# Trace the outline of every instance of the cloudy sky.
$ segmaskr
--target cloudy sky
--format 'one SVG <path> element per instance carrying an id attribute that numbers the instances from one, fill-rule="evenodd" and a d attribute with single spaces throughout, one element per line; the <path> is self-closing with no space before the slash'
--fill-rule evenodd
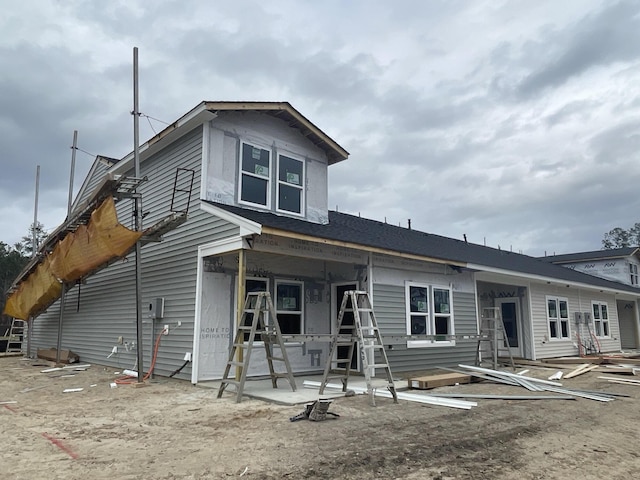
<path id="1" fill-rule="evenodd" d="M 617 226 L 628 228 L 640 219 L 640 1 L 553 0 L 545 1 L 406 1 L 270 0 L 198 1 L 170 0 L 105 2 L 26 0 L 4 4 L 0 23 L 0 241 L 11 244 L 26 234 L 33 217 L 36 164 L 41 166 L 39 219 L 51 231 L 66 215 L 73 130 L 79 130 L 75 185 L 77 191 L 96 154 L 121 158 L 132 150 L 132 48 L 139 47 L 141 113 L 171 123 L 203 100 L 288 101 L 351 153 L 350 159 L 330 168 L 330 208 L 405 226 L 410 218 L 413 228 L 501 248 L 536 255 L 598 249 L 604 233 Z M 159 121 L 141 118 L 141 142 L 164 127 Z"/>

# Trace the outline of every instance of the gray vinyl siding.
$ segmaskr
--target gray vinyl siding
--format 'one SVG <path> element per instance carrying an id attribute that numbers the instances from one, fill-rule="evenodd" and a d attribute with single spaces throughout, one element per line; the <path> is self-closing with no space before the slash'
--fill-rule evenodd
<path id="1" fill-rule="evenodd" d="M 407 348 L 406 341 L 392 342 L 385 346 L 392 372 L 399 372 L 431 369 L 441 366 L 452 366 L 462 363 L 474 362 L 476 349 L 476 341 L 459 339 L 454 346 L 441 347 Z M 384 336 L 406 335 L 406 322 L 405 291 L 403 286 L 380 284 L 373 284 L 373 303 L 375 315 L 385 344 Z M 453 310 L 455 330 L 456 335 L 475 335 L 477 331 L 477 323 L 475 301 L 475 294 L 471 293 L 453 291 Z"/>
<path id="2" fill-rule="evenodd" d="M 81 205 L 84 201 L 88 199 L 94 190 L 104 177 L 109 168 L 105 163 L 96 159 L 93 164 L 74 201 L 74 211 L 76 206 Z"/>
<path id="3" fill-rule="evenodd" d="M 199 127 L 142 163 L 141 174 L 149 179 L 141 186 L 145 229 L 169 214 L 176 167 L 193 169 L 195 173 L 189 217 L 186 223 L 166 234 L 162 242 L 145 245 L 142 249 L 142 284 L 144 369 L 149 370 L 153 342 L 165 324 L 170 326 L 170 335 L 162 336 L 154 372 L 165 377 L 183 364 L 185 353 L 193 351 L 193 328 L 195 311 L 198 246 L 239 234 L 237 227 L 199 210 L 200 179 L 202 148 L 202 128 Z M 74 287 L 66 297 L 62 348 L 72 350 L 80 356 L 81 362 L 95 363 L 121 368 L 134 368 L 137 351 L 125 351 L 125 347 L 119 345 L 119 353 L 107 359 L 119 336 L 127 343 L 136 342 L 135 259 L 135 254 L 131 255 L 88 278 L 80 291 L 80 307 L 78 312 L 78 286 Z M 56 345 L 59 305 L 58 301 L 34 322 L 34 348 L 48 348 Z M 164 318 L 155 322 L 153 341 L 151 337 L 151 321 L 148 317 L 148 306 L 155 297 L 165 297 Z M 122 201 L 117 205 L 121 223 L 131 226 L 131 202 Z M 177 378 L 190 379 L 191 365 L 187 365 Z"/>
<path id="4" fill-rule="evenodd" d="M 610 338 L 598 338 L 602 352 L 610 352 L 620 350 L 620 334 L 615 296 L 610 294 L 590 290 L 552 286 L 541 284 L 531 284 L 531 316 L 533 327 L 536 359 L 578 355 L 574 312 L 592 312 L 591 301 L 606 302 L 608 306 L 610 334 Z M 546 296 L 554 296 L 568 299 L 569 315 L 569 339 L 551 339 L 549 333 Z"/>

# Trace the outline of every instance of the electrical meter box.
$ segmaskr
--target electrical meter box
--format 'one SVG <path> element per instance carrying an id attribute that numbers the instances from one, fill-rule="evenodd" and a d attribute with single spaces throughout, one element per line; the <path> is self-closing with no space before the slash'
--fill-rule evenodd
<path id="1" fill-rule="evenodd" d="M 576 325 L 579 325 L 583 323 L 583 313 L 581 312 L 574 312 L 574 320 Z"/>
<path id="2" fill-rule="evenodd" d="M 591 312 L 584 312 L 583 315 L 584 322 L 585 324 L 589 324 L 591 321 Z"/>
<path id="3" fill-rule="evenodd" d="M 156 319 L 164 319 L 164 297 L 159 297 L 153 299 L 149 306 L 149 318 Z"/>

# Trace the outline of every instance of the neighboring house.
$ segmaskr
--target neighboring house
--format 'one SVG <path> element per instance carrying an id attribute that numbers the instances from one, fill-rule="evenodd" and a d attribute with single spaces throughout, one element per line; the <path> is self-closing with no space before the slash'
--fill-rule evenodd
<path id="1" fill-rule="evenodd" d="M 166 376 L 181 365 L 186 353 L 191 351 L 193 362 L 178 375 L 195 383 L 222 377 L 236 325 L 239 286 L 247 291 L 270 290 L 284 334 L 309 335 L 309 339 L 288 344 L 289 359 L 296 373 L 322 371 L 329 351 L 329 342 L 311 336 L 333 333 L 343 292 L 353 289 L 369 291 L 393 371 L 407 371 L 474 362 L 479 318 L 484 308 L 497 307 L 502 311 L 514 354 L 531 359 L 579 354 L 577 339 L 586 344 L 597 338 L 601 352 L 621 350 L 621 334 L 618 323 L 621 302 L 628 304 L 637 327 L 639 289 L 550 264 L 542 260 L 328 210 L 328 167 L 347 158 L 349 153 L 287 103 L 253 102 L 204 102 L 140 147 L 141 175 L 148 179 L 141 186 L 145 228 L 166 216 L 179 193 L 191 196 L 189 218 L 183 225 L 165 234 L 162 242 L 146 244 L 142 251 L 142 304 L 155 309 L 157 297 L 165 300 L 163 319 L 144 318 L 145 369 L 149 364 L 152 344 L 164 325 L 169 325 L 169 335 L 162 337 L 155 372 Z M 133 368 L 136 357 L 136 332 L 135 279 L 133 255 L 70 287 L 65 303 L 61 345 L 79 354 L 82 361 Z M 108 178 L 133 175 L 133 155 L 117 160 L 98 158 L 77 197 L 73 211 L 81 211 Z M 33 321 L 32 348 L 55 346 L 58 331 L 60 302 L 55 303 Z M 256 349 L 249 374 L 267 373 L 263 351 Z M 117 204 L 121 223 L 131 222 L 130 202 Z M 599 323 L 585 322 L 583 312 L 592 312 L 592 305 L 599 305 Z M 193 184 L 178 179 L 193 176 Z M 631 341 L 638 346 L 637 333 Z"/>
<path id="2" fill-rule="evenodd" d="M 581 272 L 614 281 L 640 289 L 639 277 L 640 259 L 640 247 L 626 247 L 617 249 L 590 251 L 541 257 L 545 261 Z M 636 338 L 638 334 L 638 326 L 635 318 L 634 305 L 626 300 L 620 300 L 617 305 L 620 323 L 622 348 L 629 349 L 637 348 L 638 344 Z M 598 306 L 593 304 L 593 315 L 598 315 Z"/>

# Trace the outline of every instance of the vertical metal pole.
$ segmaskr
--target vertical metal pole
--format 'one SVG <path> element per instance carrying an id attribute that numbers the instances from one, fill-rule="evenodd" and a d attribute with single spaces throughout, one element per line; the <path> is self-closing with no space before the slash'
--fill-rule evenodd
<path id="1" fill-rule="evenodd" d="M 76 159 L 77 141 L 78 134 L 77 130 L 74 130 L 72 152 L 72 156 L 70 174 L 69 190 L 68 201 L 68 206 L 67 219 L 70 216 L 73 197 L 73 189 L 75 166 Z"/>
<path id="2" fill-rule="evenodd" d="M 65 303 L 65 298 L 67 291 L 67 285 L 63 282 L 61 287 L 60 308 L 58 326 L 56 356 L 56 364 L 60 363 L 61 350 L 63 323 Z M 77 138 L 78 134 L 77 130 L 74 130 L 73 138 L 72 155 L 70 173 L 68 200 L 67 219 L 71 218 L 70 217 L 73 195 L 73 187 L 76 155 L 77 143 Z"/>
<path id="3" fill-rule="evenodd" d="M 238 259 L 238 284 L 237 289 L 238 293 L 237 300 L 237 325 L 239 328 L 242 317 L 244 308 L 245 300 L 246 259 L 244 249 L 240 249 Z M 243 348 L 237 348 L 237 362 L 243 362 Z M 238 366 L 236 369 L 236 380 L 240 380 L 242 373 L 242 367 Z M 244 343 L 244 337 L 242 334 L 239 338 L 240 343 Z"/>
<path id="4" fill-rule="evenodd" d="M 35 193 L 34 214 L 34 218 L 32 226 L 32 258 L 36 256 L 38 244 L 37 244 L 36 225 L 37 227 L 38 207 L 39 186 L 40 170 L 40 165 L 37 165 L 36 178 Z"/>
<path id="5" fill-rule="evenodd" d="M 34 217 L 32 233 L 32 258 L 35 257 L 37 249 L 37 240 L 35 226 L 37 225 L 38 205 L 39 185 L 40 169 L 40 165 L 37 165 L 36 176 L 35 192 L 34 213 Z M 34 317 L 30 317 L 28 326 L 27 349 L 27 356 L 30 357 L 31 355 L 31 347 L 32 329 L 34 321 Z"/>
<path id="6" fill-rule="evenodd" d="M 143 340 L 141 280 L 141 245 L 139 240 L 135 245 L 136 303 L 136 315 L 137 349 L 138 383 L 143 382 Z M 133 53 L 133 102 L 134 150 L 135 178 L 140 179 L 139 140 L 138 70 L 138 48 L 134 46 Z M 135 226 L 137 231 L 141 231 L 142 227 L 141 214 L 142 203 L 141 201 L 140 192 L 136 190 L 134 216 L 135 214 Z"/>

